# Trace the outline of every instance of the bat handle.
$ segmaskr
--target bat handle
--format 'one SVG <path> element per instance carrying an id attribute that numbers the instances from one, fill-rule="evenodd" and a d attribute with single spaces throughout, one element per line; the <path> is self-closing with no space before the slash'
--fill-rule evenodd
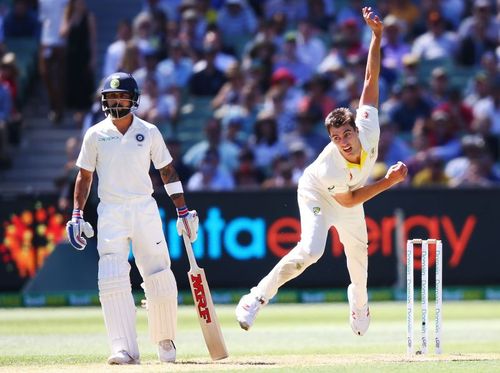
<path id="1" fill-rule="evenodd" d="M 190 239 L 185 235 L 187 234 L 183 234 L 183 239 L 186 250 L 186 251 L 191 269 L 194 270 L 199 268 L 196 261 L 192 246 Z"/>

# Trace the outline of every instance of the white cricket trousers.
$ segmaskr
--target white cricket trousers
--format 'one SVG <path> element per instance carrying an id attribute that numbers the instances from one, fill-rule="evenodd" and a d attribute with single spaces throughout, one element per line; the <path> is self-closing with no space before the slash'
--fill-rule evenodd
<path id="1" fill-rule="evenodd" d="M 115 203 L 101 202 L 98 207 L 98 245 L 99 261 L 98 280 L 99 294 L 112 354 L 124 349 L 135 359 L 139 358 L 136 330 L 136 308 L 131 289 L 130 274 L 130 266 L 128 259 L 131 242 L 136 264 L 143 279 L 145 292 L 148 303 L 148 319 L 151 339 L 156 343 L 164 339 L 174 339 L 176 330 L 177 290 L 176 282 L 170 267 L 170 261 L 161 220 L 156 202 L 151 196 L 145 196 Z"/>
<path id="2" fill-rule="evenodd" d="M 292 250 L 280 260 L 267 276 L 262 279 L 252 291 L 268 300 L 275 296 L 279 288 L 285 283 L 301 274 L 307 267 L 316 262 L 323 255 L 329 230 L 331 226 L 335 227 L 344 246 L 348 270 L 353 288 L 354 301 L 357 307 L 363 307 L 367 302 L 368 237 L 363 205 L 361 204 L 351 208 L 343 207 L 332 198 L 327 199 L 319 194 L 308 191 L 298 191 L 298 204 L 300 213 L 301 229 L 301 239 Z"/>

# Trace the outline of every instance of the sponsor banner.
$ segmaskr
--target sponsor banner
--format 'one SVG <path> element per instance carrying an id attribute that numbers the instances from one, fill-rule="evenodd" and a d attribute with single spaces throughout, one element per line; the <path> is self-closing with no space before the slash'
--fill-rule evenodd
<path id="1" fill-rule="evenodd" d="M 500 189 L 471 190 L 423 189 L 397 189 L 384 193 L 365 204 L 366 220 L 369 239 L 369 287 L 382 287 L 405 283 L 406 238 L 434 238 L 443 240 L 443 277 L 445 286 L 500 284 L 500 272 L 496 263 L 500 263 L 500 251 L 494 246 L 497 221 L 495 204 L 500 204 Z M 187 194 L 190 208 L 196 208 L 200 216 L 200 228 L 197 242 L 193 246 L 197 259 L 204 269 L 212 288 L 245 288 L 256 285 L 261 278 L 269 272 L 279 259 L 291 250 L 300 238 L 300 223 L 295 191 L 280 191 L 273 192 L 208 194 Z M 346 287 L 349 281 L 344 252 L 335 229 L 331 229 L 323 257 L 309 268 L 299 277 L 286 284 L 284 288 L 307 288 Z M 174 271 L 188 267 L 181 241 L 175 232 L 175 212 L 169 208 L 168 198 L 162 194 L 159 198 L 170 254 L 173 260 Z M 397 221 L 395 215 L 397 208 L 403 212 L 402 243 L 395 240 Z M 415 246 L 415 279 L 418 287 L 420 266 L 420 248 Z M 429 261 L 431 284 L 434 273 L 435 247 L 431 244 Z M 184 277 L 178 276 L 180 287 L 187 288 L 188 284 Z"/>
<path id="2" fill-rule="evenodd" d="M 500 189 L 462 190 L 438 189 L 395 189 L 384 193 L 365 204 L 366 220 L 369 238 L 369 288 L 391 287 L 406 280 L 400 276 L 406 260 L 404 244 L 405 238 L 436 238 L 443 240 L 443 279 L 445 287 L 456 286 L 484 286 L 500 284 L 500 251 L 496 246 L 497 213 L 500 202 Z M 199 239 L 192 246 L 200 266 L 204 268 L 211 289 L 246 289 L 257 284 L 260 279 L 270 271 L 277 261 L 292 249 L 300 238 L 300 222 L 295 190 L 278 190 L 266 192 L 186 193 L 189 208 L 197 210 L 200 217 Z M 26 282 L 33 277 L 56 246 L 65 236 L 65 226 L 68 216 L 57 209 L 57 196 L 24 197 L 0 199 L 0 292 L 19 291 Z M 349 282 L 344 252 L 335 229 L 330 230 L 323 257 L 300 276 L 287 284 L 282 289 L 308 289 L 345 288 Z M 176 231 L 176 213 L 168 196 L 162 191 L 157 197 L 174 273 L 181 290 L 189 290 L 189 282 L 185 275 L 189 267 L 182 241 Z M 395 240 L 397 221 L 394 215 L 397 208 L 403 211 L 403 245 Z M 96 228 L 95 217 L 96 205 L 90 201 L 85 211 L 85 216 Z M 420 263 L 420 249 L 415 247 L 416 286 L 418 286 Z M 138 290 L 141 282 L 137 269 L 133 265 L 132 280 L 134 289 Z M 430 245 L 430 279 L 433 275 L 435 248 Z M 34 298 L 27 301 L 32 304 L 43 303 L 40 299 Z M 279 297 L 287 298 L 286 292 L 280 291 Z M 86 301 L 76 298 L 75 303 Z"/>
<path id="3" fill-rule="evenodd" d="M 36 307 L 49 306 L 53 307 L 66 306 L 100 306 L 97 292 L 79 292 L 75 293 L 31 294 L 27 295 L 8 293 L 0 294 L 0 308 L 13 307 Z M 270 303 L 322 303 L 347 302 L 346 289 L 305 289 L 303 290 L 284 290 L 279 292 L 276 297 L 272 299 Z M 500 300 L 500 287 L 454 287 L 443 289 L 443 301 L 476 300 Z M 404 301 L 406 294 L 392 288 L 370 288 L 369 293 L 369 301 Z M 211 293 L 214 304 L 236 304 L 244 293 L 249 290 L 216 290 Z M 190 291 L 180 291 L 178 297 L 178 304 L 194 306 L 193 298 Z M 133 292 L 135 302 L 138 307 L 144 298 L 144 292 Z M 419 300 L 420 289 L 415 289 L 415 299 Z M 432 292 L 430 288 L 429 295 L 429 301 L 433 301 Z"/>

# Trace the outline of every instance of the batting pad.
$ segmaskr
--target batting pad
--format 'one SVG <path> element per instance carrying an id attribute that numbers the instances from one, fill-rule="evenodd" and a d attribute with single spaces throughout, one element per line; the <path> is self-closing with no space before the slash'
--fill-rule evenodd
<path id="1" fill-rule="evenodd" d="M 139 351 L 137 342 L 136 325 L 136 308 L 132 294 L 130 281 L 128 276 L 116 276 L 119 271 L 116 270 L 122 266 L 116 266 L 116 258 L 103 256 L 99 262 L 99 278 L 98 282 L 99 292 L 99 296 L 103 312 L 105 324 L 112 352 L 115 353 L 123 350 L 127 351 L 132 358 L 139 359 Z"/>
<path id="2" fill-rule="evenodd" d="M 157 343 L 163 340 L 168 339 L 175 340 L 176 334 L 177 306 L 177 287 L 175 278 L 170 268 L 163 270 L 145 278 L 144 283 L 145 294 L 147 301 L 147 306 L 149 330 L 150 337 L 153 343 Z"/>

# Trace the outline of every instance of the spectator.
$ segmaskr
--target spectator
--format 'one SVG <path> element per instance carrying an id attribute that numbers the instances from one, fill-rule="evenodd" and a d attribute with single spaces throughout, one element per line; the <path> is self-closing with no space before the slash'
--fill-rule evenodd
<path id="1" fill-rule="evenodd" d="M 355 28 L 361 31 L 365 24 L 360 20 L 359 13 L 359 9 L 361 9 L 363 5 L 361 0 L 352 0 L 348 2 L 345 2 L 343 6 L 339 9 L 336 15 L 336 20 L 338 25 L 341 25 L 346 22 L 355 22 Z"/>
<path id="2" fill-rule="evenodd" d="M 292 73 L 294 77 L 297 77 L 297 84 L 301 85 L 310 79 L 314 71 L 311 66 L 301 61 L 298 56 L 296 43 L 297 37 L 297 32 L 292 31 L 285 33 L 284 42 L 281 52 L 275 54 L 273 71 L 275 71 L 281 68 L 285 68 Z"/>
<path id="3" fill-rule="evenodd" d="M 185 90 L 193 70 L 193 63 L 191 58 L 185 52 L 181 42 L 177 39 L 170 40 L 168 58 L 158 63 L 157 69 L 166 82 L 167 89 L 173 86 Z"/>
<path id="4" fill-rule="evenodd" d="M 222 128 L 220 118 L 212 117 L 205 123 L 205 139 L 195 144 L 187 150 L 183 157 L 183 160 L 185 164 L 194 169 L 199 167 L 204 156 L 208 149 L 218 149 L 219 153 L 220 164 L 230 172 L 232 172 L 238 167 L 238 160 L 239 148 L 235 145 L 222 138 Z"/>
<path id="5" fill-rule="evenodd" d="M 445 187 L 449 185 L 449 179 L 446 175 L 444 171 L 444 164 L 442 159 L 436 157 L 432 157 L 427 160 L 427 165 L 414 176 L 412 182 L 412 186 L 417 187 L 431 187 L 436 186 Z"/>
<path id="6" fill-rule="evenodd" d="M 333 98 L 328 93 L 331 83 L 327 77 L 323 75 L 316 74 L 308 81 L 304 84 L 305 94 L 301 99 L 299 103 L 298 110 L 302 112 L 314 111 L 320 112 L 323 118 L 327 116 L 336 106 L 337 104 Z"/>
<path id="7" fill-rule="evenodd" d="M 414 134 L 423 133 L 427 138 L 427 143 L 429 146 L 423 153 L 424 159 L 427 160 L 431 157 L 442 159 L 446 162 L 455 157 L 459 156 L 461 147 L 459 138 L 460 134 L 455 131 L 455 124 L 452 120 L 451 116 L 445 111 L 440 109 L 435 109 L 432 114 L 430 120 L 422 120 L 420 124 L 416 124 L 413 132 Z"/>
<path id="8" fill-rule="evenodd" d="M 296 144 L 303 144 L 307 157 L 308 161 L 311 161 L 317 157 L 324 148 L 330 141 L 328 137 L 324 133 L 324 131 L 316 131 L 316 127 L 322 120 L 321 111 L 312 109 L 307 111 L 299 111 L 295 117 L 297 124 L 296 130 L 285 136 L 284 140 L 290 150 Z"/>
<path id="9" fill-rule="evenodd" d="M 409 44 L 405 42 L 404 37 L 405 33 L 403 30 L 404 27 L 395 15 L 390 14 L 384 18 L 384 34 L 381 48 L 382 60 L 382 69 L 381 74 L 391 83 L 395 81 L 401 75 L 401 71 L 403 68 L 403 57 L 410 52 L 410 48 Z"/>
<path id="10" fill-rule="evenodd" d="M 272 160 L 276 158 L 287 154 L 287 149 L 285 144 L 279 139 L 276 119 L 273 112 L 263 110 L 258 116 L 254 128 L 254 134 L 249 140 L 249 146 L 254 151 L 255 157 L 255 163 L 264 173 L 269 174 Z"/>
<path id="11" fill-rule="evenodd" d="M 28 0 L 13 0 L 12 9 L 8 12 L 3 21 L 3 27 L 4 37 L 9 38 L 13 38 L 20 37 L 38 39 L 40 27 L 35 13 L 30 7 Z"/>
<path id="12" fill-rule="evenodd" d="M 221 37 L 221 32 L 217 29 L 207 31 L 203 39 L 203 48 L 210 49 L 214 51 L 215 55 L 214 63 L 217 69 L 227 74 L 227 70 L 233 66 L 239 64 L 238 60 L 232 55 L 224 52 Z M 194 66 L 194 70 L 198 71 L 206 67 L 206 60 L 199 60 Z"/>
<path id="13" fill-rule="evenodd" d="M 498 45 L 500 29 L 500 21 L 495 18 L 495 12 L 492 11 L 490 0 L 474 0 L 473 9 L 473 14 L 462 21 L 459 27 L 458 32 L 459 39 L 461 43 L 461 52 L 459 56 L 459 62 L 465 65 L 476 66 L 479 64 L 481 56 L 486 51 L 493 51 Z"/>
<path id="14" fill-rule="evenodd" d="M 21 136 L 23 121 L 19 99 L 18 92 L 18 80 L 19 74 L 14 53 L 10 52 L 4 54 L 0 63 L 0 82 L 7 90 L 10 96 L 6 107 L 10 107 L 10 114 L 5 118 L 8 131 L 8 142 L 13 145 L 18 145 L 21 140 Z"/>
<path id="15" fill-rule="evenodd" d="M 385 5 L 387 6 L 387 13 L 392 15 L 403 22 L 407 30 L 411 31 L 417 22 L 421 15 L 419 9 L 416 5 L 412 0 L 388 0 Z"/>
<path id="16" fill-rule="evenodd" d="M 387 168 L 391 165 L 399 161 L 403 161 L 404 162 L 412 156 L 413 152 L 409 144 L 406 143 L 403 139 L 398 136 L 396 125 L 391 121 L 388 115 L 381 114 L 379 118 L 380 128 L 380 135 L 378 151 L 378 162 L 383 162 Z"/>
<path id="17" fill-rule="evenodd" d="M 240 153 L 238 158 L 239 160 L 239 165 L 234 173 L 234 177 L 237 189 L 258 189 L 263 181 L 264 179 L 264 174 L 256 167 L 255 162 L 255 158 L 254 154 L 251 150 L 247 148 L 243 148 Z"/>
<path id="18" fill-rule="evenodd" d="M 106 77 L 117 71 L 120 71 L 120 63 L 125 53 L 127 42 L 131 40 L 132 34 L 132 29 L 130 21 L 126 19 L 119 21 L 117 29 L 116 40 L 111 44 L 107 47 L 104 59 L 103 76 Z"/>
<path id="19" fill-rule="evenodd" d="M 223 37 L 223 45 L 229 48 L 232 48 L 237 56 L 241 56 L 242 50 L 242 45 L 249 41 L 254 33 L 257 29 L 257 20 L 252 8 L 247 5 L 245 0 L 226 0 L 225 5 L 220 9 L 217 20 L 217 25 L 219 29 L 224 30 Z"/>
<path id="20" fill-rule="evenodd" d="M 67 72 L 66 83 L 66 99 L 67 107 L 75 110 L 73 118 L 77 126 L 81 127 L 85 113 L 91 107 L 93 94 L 95 90 L 94 82 L 95 76 L 96 62 L 97 34 L 95 17 L 92 12 L 88 10 L 85 0 L 69 0 L 65 10 L 60 32 L 61 36 L 66 38 L 67 43 L 66 52 Z"/>
<path id="21" fill-rule="evenodd" d="M 234 180 L 232 176 L 225 168 L 220 166 L 219 150 L 215 148 L 209 148 L 206 152 L 198 169 L 190 178 L 187 185 L 188 190 L 195 191 L 219 191 L 230 190 L 234 188 Z"/>
<path id="22" fill-rule="evenodd" d="M 246 123 L 247 119 L 244 115 L 244 113 L 239 106 L 231 106 L 226 111 L 221 119 L 222 126 L 223 130 L 223 138 L 230 143 L 235 145 L 240 149 L 244 148 L 246 144 L 247 136 L 243 131 Z"/>
<path id="23" fill-rule="evenodd" d="M 80 169 L 76 165 L 81 143 L 77 137 L 71 137 L 66 140 L 65 148 L 66 156 L 66 161 L 61 174 L 54 181 L 59 192 L 58 204 L 59 210 L 69 213 L 73 203 L 73 197 L 76 177 Z"/>
<path id="24" fill-rule="evenodd" d="M 469 83 L 470 87 L 467 92 L 464 102 L 467 106 L 472 107 L 476 104 L 476 102 L 488 96 L 490 92 L 491 82 L 488 81 L 488 77 L 486 73 L 481 71 L 476 73 Z"/>
<path id="25" fill-rule="evenodd" d="M 322 62 L 326 55 L 326 47 L 323 41 L 316 36 L 315 27 L 311 22 L 311 20 L 305 19 L 301 19 L 299 22 L 296 43 L 299 60 L 309 66 L 314 72 L 318 65 Z"/>
<path id="26" fill-rule="evenodd" d="M 399 80 L 396 84 L 403 85 L 405 81 L 414 80 L 419 81 L 420 75 L 419 71 L 420 69 L 420 62 L 419 57 L 410 53 L 408 53 L 402 56 L 402 69 L 400 73 Z"/>
<path id="27" fill-rule="evenodd" d="M 102 81 L 100 85 L 94 93 L 93 101 L 92 105 L 89 110 L 84 117 L 82 126 L 81 137 L 83 137 L 88 129 L 96 123 L 98 123 L 106 118 L 105 114 L 102 109 L 102 96 L 101 92 L 102 88 Z"/>
<path id="28" fill-rule="evenodd" d="M 148 77 L 153 77 L 156 81 L 158 89 L 161 94 L 166 93 L 168 87 L 168 83 L 164 75 L 159 71 L 158 66 L 159 60 L 158 51 L 155 49 L 151 49 L 147 51 L 144 51 L 143 55 L 144 65 L 139 68 L 133 72 L 133 76 L 137 82 L 138 86 L 141 91 L 144 89 L 145 81 Z"/>
<path id="29" fill-rule="evenodd" d="M 180 140 L 174 137 L 167 137 L 166 144 L 173 159 L 172 164 L 175 168 L 180 179 L 183 183 L 187 183 L 193 172 L 191 168 L 184 163 L 182 157 L 182 144 Z M 158 171 L 153 174 L 158 175 Z"/>
<path id="30" fill-rule="evenodd" d="M 201 52 L 203 48 L 203 40 L 204 30 L 201 29 L 200 22 L 200 17 L 195 9 L 187 9 L 182 11 L 181 18 L 179 26 L 178 37 L 181 41 L 185 49 L 191 51 L 193 54 Z"/>
<path id="31" fill-rule="evenodd" d="M 10 153 L 9 144 L 9 136 L 8 121 L 10 117 L 11 107 L 12 105 L 10 95 L 8 89 L 5 85 L 1 84 L 0 87 L 0 169 L 5 169 L 10 167 L 12 162 Z"/>
<path id="32" fill-rule="evenodd" d="M 241 71 L 239 64 L 235 63 L 229 67 L 225 74 L 227 80 L 224 84 L 219 90 L 214 97 L 211 102 L 211 107 L 215 110 L 225 105 L 233 105 L 238 104 L 241 100 L 242 89 L 244 85 L 244 76 Z"/>
<path id="33" fill-rule="evenodd" d="M 41 36 L 39 52 L 39 71 L 48 93 L 49 101 L 49 119 L 57 124 L 63 120 L 65 91 L 66 83 L 66 42 L 60 33 L 61 25 L 68 0 L 39 0 L 39 19 L 41 23 Z"/>
<path id="34" fill-rule="evenodd" d="M 448 99 L 443 102 L 436 108 L 444 111 L 450 115 L 451 120 L 454 124 L 454 131 L 461 133 L 465 133 L 470 131 L 473 119 L 473 115 L 472 108 L 463 101 L 462 96 L 461 90 L 457 87 L 453 87 L 449 90 Z"/>
<path id="35" fill-rule="evenodd" d="M 290 71 L 284 68 L 280 68 L 273 73 L 271 79 L 271 87 L 266 96 L 266 100 L 263 107 L 268 111 L 272 111 L 276 114 L 282 113 L 286 116 L 293 116 L 298 110 L 299 103 L 302 97 L 302 93 L 295 85 L 296 79 Z M 285 121 L 279 120 L 279 126 L 278 130 L 280 134 L 289 132 L 294 129 L 294 124 L 289 120 Z"/>
<path id="36" fill-rule="evenodd" d="M 262 38 L 257 38 L 251 42 L 247 53 L 244 55 L 242 65 L 244 69 L 252 73 L 252 79 L 257 80 L 259 90 L 263 93 L 267 91 L 272 83 L 272 75 L 274 74 L 273 67 L 275 55 L 277 48 L 273 41 Z"/>
<path id="37" fill-rule="evenodd" d="M 292 27 L 296 25 L 300 19 L 307 15 L 307 4 L 302 0 L 268 0 L 264 2 L 263 8 L 264 10 L 264 15 L 266 19 L 271 19 L 277 15 L 283 15 L 283 17 Z"/>
<path id="38" fill-rule="evenodd" d="M 144 65 L 143 59 L 140 52 L 139 48 L 136 43 L 133 39 L 126 42 L 125 50 L 121 60 L 117 71 L 125 72 L 131 74 L 136 71 Z"/>
<path id="39" fill-rule="evenodd" d="M 491 82 L 491 94 L 488 96 L 477 101 L 473 107 L 474 118 L 488 118 L 490 123 L 490 132 L 496 136 L 500 136 L 500 78 L 497 78 L 495 81 Z"/>
<path id="40" fill-rule="evenodd" d="M 189 93 L 195 96 L 214 96 L 222 87 L 226 81 L 224 73 L 217 68 L 214 63 L 216 51 L 210 47 L 206 47 L 204 50 L 204 57 L 206 64 L 204 68 L 198 71 L 195 70 L 189 81 Z"/>
<path id="41" fill-rule="evenodd" d="M 409 78 L 403 83 L 401 95 L 401 100 L 397 103 L 394 106 L 389 114 L 393 122 L 397 125 L 398 131 L 403 134 L 411 132 L 411 131 L 414 126 L 417 119 L 421 117 L 426 118 L 430 117 L 431 108 L 430 104 L 421 92 L 421 88 L 416 79 Z"/>
<path id="42" fill-rule="evenodd" d="M 292 177 L 293 183 L 298 185 L 299 178 L 301 177 L 305 169 L 310 163 L 310 157 L 307 150 L 306 146 L 301 142 L 297 142 L 290 145 L 289 147 L 290 161 L 292 165 Z"/>
<path id="43" fill-rule="evenodd" d="M 285 93 L 276 86 L 274 86 L 267 92 L 266 96 L 263 110 L 265 110 L 273 113 L 277 123 L 278 137 L 282 137 L 295 130 L 296 126 L 295 118 L 295 114 L 298 108 L 292 108 L 294 109 L 287 108 L 286 101 L 285 102 L 286 97 Z"/>
<path id="44" fill-rule="evenodd" d="M 157 51 L 160 45 L 156 45 L 154 36 L 153 31 L 153 20 L 152 15 L 148 12 L 141 12 L 134 18 L 133 23 L 133 39 L 139 49 L 141 56 L 150 51 L 153 50 Z"/>
<path id="45" fill-rule="evenodd" d="M 312 22 L 324 35 L 328 35 L 328 34 L 333 27 L 335 22 L 334 15 L 334 3 L 326 0 L 307 0 L 308 12 L 307 10 L 308 17 Z"/>
<path id="46" fill-rule="evenodd" d="M 473 160 L 479 160 L 486 155 L 487 152 L 486 143 L 481 135 L 465 135 L 461 140 L 461 155 L 448 161 L 445 168 L 445 172 L 450 181 L 454 185 L 459 184 L 462 179 L 464 179 L 468 168 Z"/>
<path id="47" fill-rule="evenodd" d="M 178 115 L 178 106 L 179 95 L 175 88 L 171 88 L 175 92 L 165 93 L 161 93 L 157 83 L 156 78 L 152 75 L 150 75 L 145 78 L 144 87 L 141 91 L 141 101 L 136 113 L 138 117 L 152 123 L 156 123 L 160 131 L 163 135 L 167 134 L 172 128 L 172 123 L 177 121 Z"/>
<path id="48" fill-rule="evenodd" d="M 296 188 L 297 186 L 293 179 L 293 166 L 287 157 L 283 156 L 279 156 L 272 161 L 272 173 L 270 177 L 265 180 L 262 184 L 262 189 L 292 188 Z"/>
<path id="49" fill-rule="evenodd" d="M 430 101 L 431 107 L 435 108 L 443 104 L 448 101 L 449 96 L 448 96 L 450 88 L 449 85 L 449 77 L 447 71 L 442 67 L 437 67 L 432 70 L 430 80 L 429 89 L 426 95 Z"/>
<path id="50" fill-rule="evenodd" d="M 427 17 L 427 25 L 428 31 L 416 38 L 412 47 L 412 54 L 416 55 L 419 59 L 424 61 L 442 59 L 454 59 L 457 49 L 457 36 L 455 32 L 451 31 L 446 31 L 445 26 L 445 22 L 440 13 L 436 11 L 431 11 Z"/>

